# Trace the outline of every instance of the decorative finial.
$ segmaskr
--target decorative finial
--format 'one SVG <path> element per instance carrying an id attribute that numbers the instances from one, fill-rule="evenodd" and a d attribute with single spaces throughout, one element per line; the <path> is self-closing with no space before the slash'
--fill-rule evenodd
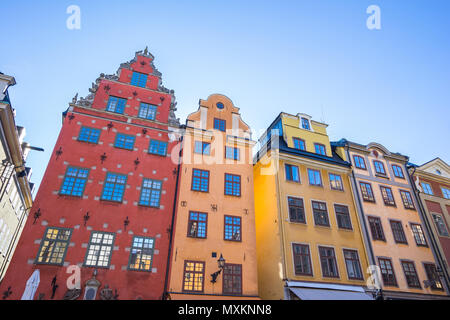
<path id="1" fill-rule="evenodd" d="M 76 93 L 76 94 L 72 100 L 72 103 L 75 104 L 77 102 L 78 98 L 78 93 Z"/>
<path id="2" fill-rule="evenodd" d="M 144 55 L 148 55 L 148 46 L 146 46 L 146 48 L 144 50 Z"/>

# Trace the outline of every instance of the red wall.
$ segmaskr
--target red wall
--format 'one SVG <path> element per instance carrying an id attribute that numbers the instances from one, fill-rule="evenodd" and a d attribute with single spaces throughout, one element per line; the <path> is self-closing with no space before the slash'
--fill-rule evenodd
<path id="1" fill-rule="evenodd" d="M 438 236 L 438 238 L 440 242 L 445 255 L 446 256 L 447 264 L 450 265 L 450 238 L 446 237 Z M 427 200 L 425 200 L 427 208 L 430 213 L 440 213 L 444 218 L 444 222 L 446 222 L 445 215 L 439 203 L 434 202 Z M 446 206 L 447 208 L 448 213 L 450 214 L 449 210 L 450 206 Z M 447 228 L 449 231 L 449 227 L 447 223 Z M 430 214 L 430 218 L 433 219 L 433 218 Z M 434 225 L 434 220 L 432 222 Z M 434 227 L 436 227 L 435 224 Z"/>
<path id="2" fill-rule="evenodd" d="M 172 95 L 156 91 L 158 87 L 158 77 L 150 76 L 147 85 L 151 90 L 105 80 L 100 83 L 92 109 L 75 108 L 72 114 L 76 117 L 71 120 L 66 116 L 61 130 L 28 220 L 7 273 L 0 286 L 1 293 L 11 286 L 13 293 L 9 299 L 20 299 L 22 295 L 27 281 L 35 269 L 39 269 L 41 280 L 34 299 L 41 293 L 45 293 L 45 300 L 51 297 L 51 281 L 56 274 L 58 287 L 55 299 L 62 299 L 66 291 L 67 265 L 83 264 L 91 231 L 114 232 L 116 236 L 109 269 L 99 269 L 97 278 L 101 283 L 100 291 L 106 283 L 110 288 L 118 290 L 119 299 L 160 299 L 163 293 L 169 241 L 169 230 L 172 218 L 176 176 L 173 171 L 177 168 L 169 156 L 165 157 L 148 154 L 150 138 L 168 142 L 167 124 Z M 47 226 L 73 228 L 72 236 L 65 260 L 65 266 L 34 265 L 34 261 L 40 248 L 39 241 L 43 236 Z M 155 253 L 153 257 L 153 266 L 156 272 L 130 271 L 127 268 L 132 240 L 135 235 L 155 238 Z M 109 94 L 129 99 L 124 113 L 137 116 L 140 102 L 144 102 L 158 105 L 157 123 L 138 119 L 127 124 L 128 117 L 104 112 Z M 58 195 L 67 166 L 90 168 L 89 179 L 82 198 Z M 100 200 L 107 171 L 129 175 L 122 203 L 115 203 Z M 138 204 L 143 177 L 158 180 L 164 180 L 161 198 L 161 208 L 153 208 L 138 206 Z M 76 140 L 82 125 L 101 129 L 100 141 L 104 144 L 90 144 Z M 130 151 L 113 147 L 116 135 L 115 131 L 136 136 L 135 146 L 138 150 Z M 150 58 L 137 55 L 138 61 L 130 67 L 144 73 L 153 71 L 150 66 Z M 84 293 L 84 283 L 92 277 L 94 268 L 81 267 L 81 300 Z M 121 69 L 120 80 L 129 83 L 131 79 L 131 70 Z M 33 215 L 40 208 L 42 215 L 33 226 Z M 83 217 L 88 211 L 91 217 L 85 228 Z M 133 123 L 145 124 L 148 132 L 144 135 L 141 127 Z M 130 222 L 125 232 L 123 222 L 127 216 Z M 102 165 L 100 157 L 104 152 L 108 156 Z M 124 122 L 113 121 L 113 127 L 108 131 L 107 126 L 113 119 Z M 63 153 L 57 159 L 56 152 L 61 146 Z M 168 156 L 176 143 L 169 143 Z M 138 157 L 140 162 L 136 169 L 134 162 Z M 132 92 L 138 92 L 137 97 L 133 96 Z M 105 86 L 109 86 L 109 91 L 104 90 Z"/>

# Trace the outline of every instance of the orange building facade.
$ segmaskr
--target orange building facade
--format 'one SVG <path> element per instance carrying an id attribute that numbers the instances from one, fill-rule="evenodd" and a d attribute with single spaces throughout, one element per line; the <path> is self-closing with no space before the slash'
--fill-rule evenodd
<path id="1" fill-rule="evenodd" d="M 446 296 L 443 283 L 438 279 L 432 286 L 427 284 L 438 278 L 436 274 L 436 261 L 434 253 L 430 246 L 431 240 L 424 223 L 422 215 L 410 181 L 407 169 L 408 157 L 397 153 L 392 153 L 379 143 L 372 143 L 363 145 L 344 140 L 334 144 L 345 147 L 347 160 L 353 164 L 353 188 L 362 219 L 361 223 L 368 239 L 369 246 L 368 250 L 371 263 L 379 268 L 379 283 L 381 287 L 380 295 L 385 299 L 440 299 Z"/>
<path id="2" fill-rule="evenodd" d="M 172 254 L 167 294 L 169 299 L 258 299 L 253 179 L 252 150 L 254 143 L 251 139 L 251 132 L 249 127 L 241 118 L 239 111 L 225 95 L 213 94 L 206 100 L 200 100 L 199 109 L 188 116 L 182 139 L 182 160 L 179 170 L 179 191 L 172 246 Z"/>

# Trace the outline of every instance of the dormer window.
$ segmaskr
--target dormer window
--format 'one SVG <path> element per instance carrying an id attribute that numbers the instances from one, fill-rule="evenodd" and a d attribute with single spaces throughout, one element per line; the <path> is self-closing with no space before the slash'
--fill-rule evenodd
<path id="1" fill-rule="evenodd" d="M 316 154 L 325 155 L 326 155 L 326 149 L 325 145 L 317 143 L 315 145 L 315 150 Z"/>
<path id="2" fill-rule="evenodd" d="M 306 118 L 301 118 L 301 120 L 302 128 L 306 130 L 311 130 L 310 125 L 310 123 L 308 119 Z"/>
<path id="3" fill-rule="evenodd" d="M 146 87 L 147 79 L 148 75 L 137 72 L 133 72 L 132 78 L 130 84 L 136 86 L 142 87 L 144 88 Z"/>

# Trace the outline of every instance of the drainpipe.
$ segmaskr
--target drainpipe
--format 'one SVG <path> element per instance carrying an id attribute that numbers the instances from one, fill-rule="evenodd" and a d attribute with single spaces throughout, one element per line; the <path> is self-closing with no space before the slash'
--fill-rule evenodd
<path id="1" fill-rule="evenodd" d="M 166 268 L 166 272 L 162 300 L 167 300 L 168 295 L 167 288 L 168 290 L 169 274 L 171 262 L 171 255 L 173 243 L 173 239 L 175 223 L 175 218 L 177 210 L 178 196 L 178 188 L 180 176 L 183 145 L 183 135 L 181 135 L 180 140 L 180 148 L 177 169 L 177 175 L 176 179 L 175 192 L 173 206 L 172 218 L 170 231 L 169 244 L 167 260 Z"/>
<path id="2" fill-rule="evenodd" d="M 357 209 L 359 216 L 360 223 L 363 233 L 363 238 L 366 245 L 368 255 L 370 264 L 376 266 L 376 261 L 372 245 L 371 240 L 365 218 L 365 214 L 363 209 L 362 200 L 361 200 L 356 181 L 356 176 L 355 176 L 353 168 L 351 168 L 351 184 L 353 191 L 354 197 L 356 201 Z M 346 147 L 346 153 L 349 160 L 351 159 L 348 147 Z M 381 287 L 381 282 L 380 285 Z"/>
<path id="3" fill-rule="evenodd" d="M 413 167 L 413 172 L 407 175 L 410 183 L 414 191 L 414 195 L 417 202 L 419 206 L 419 214 L 423 222 L 428 233 L 428 239 L 431 244 L 432 248 L 432 252 L 434 253 L 435 258 L 444 274 L 444 283 L 446 288 L 447 294 L 450 294 L 450 277 L 447 270 L 444 266 L 445 266 L 444 259 L 441 254 L 438 244 L 435 242 L 437 241 L 433 235 L 431 226 L 429 221 L 426 217 L 426 211 L 420 198 L 420 192 L 417 188 L 412 178 L 416 171 L 416 167 Z M 407 172 L 409 172 L 406 167 Z"/>

